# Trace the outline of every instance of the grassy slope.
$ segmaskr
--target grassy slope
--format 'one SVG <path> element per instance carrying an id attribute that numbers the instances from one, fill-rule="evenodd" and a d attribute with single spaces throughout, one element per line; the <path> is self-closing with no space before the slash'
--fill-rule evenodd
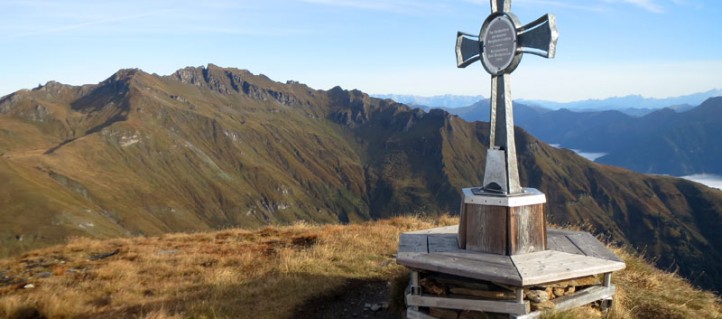
<path id="1" fill-rule="evenodd" d="M 345 226 L 335 225 L 315 226 L 303 223 L 284 227 L 268 227 L 257 230 L 232 229 L 208 233 L 186 234 L 169 234 L 158 237 L 140 237 L 106 240 L 76 239 L 66 245 L 32 251 L 18 257 L 0 260 L 0 318 L 38 313 L 50 318 L 293 318 L 295 309 L 311 298 L 337 289 L 350 279 L 375 280 L 392 280 L 405 277 L 406 270 L 393 261 L 400 232 L 451 224 L 455 222 L 454 218 L 442 217 L 436 220 L 402 217 L 388 220 Z M 615 249 L 627 262 L 627 268 L 613 277 L 619 289 L 610 318 L 716 318 L 722 310 L 718 299 L 713 294 L 696 290 L 678 276 L 658 270 L 637 257 Z M 602 315 L 591 307 L 553 316 L 557 318 L 598 318 Z M 88 260 L 93 254 L 119 250 L 117 255 L 101 260 Z M 31 289 L 19 288 L 30 283 L 36 287 Z M 9 284 L 4 278 L 15 280 Z"/>

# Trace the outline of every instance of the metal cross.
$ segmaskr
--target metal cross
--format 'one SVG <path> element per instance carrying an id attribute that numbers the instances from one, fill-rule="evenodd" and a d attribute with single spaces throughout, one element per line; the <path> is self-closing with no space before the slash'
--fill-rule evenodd
<path id="1" fill-rule="evenodd" d="M 458 32 L 456 45 L 457 67 L 463 68 L 479 60 L 484 68 L 492 77 L 491 93 L 490 136 L 490 143 L 486 162 L 482 192 L 508 195 L 522 193 L 523 191 L 520 185 L 515 145 L 512 103 L 509 74 L 516 69 L 524 53 L 534 54 L 547 58 L 554 58 L 558 36 L 555 17 L 550 13 L 522 27 L 518 19 L 511 11 L 511 0 L 491 0 L 491 13 L 484 22 L 479 36 Z"/>

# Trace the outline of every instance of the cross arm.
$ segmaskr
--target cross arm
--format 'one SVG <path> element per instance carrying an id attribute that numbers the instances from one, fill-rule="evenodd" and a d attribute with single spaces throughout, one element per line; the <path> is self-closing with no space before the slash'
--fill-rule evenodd
<path id="1" fill-rule="evenodd" d="M 482 49 L 480 41 L 478 36 L 473 35 L 461 32 L 457 32 L 457 37 L 456 47 L 457 67 L 460 68 L 464 68 L 469 65 L 476 61 L 480 60 L 481 56 Z"/>
<path id="2" fill-rule="evenodd" d="M 556 49 L 556 45 L 558 38 L 558 33 L 556 25 L 556 20 L 554 15 L 548 14 L 524 26 L 517 30 L 518 34 L 519 48 L 522 52 L 533 54 L 548 58 L 554 58 Z"/>

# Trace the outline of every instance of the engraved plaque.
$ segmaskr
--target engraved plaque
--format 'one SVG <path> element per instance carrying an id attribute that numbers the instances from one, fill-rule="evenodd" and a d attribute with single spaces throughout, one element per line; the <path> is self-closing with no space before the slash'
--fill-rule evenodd
<path id="1" fill-rule="evenodd" d="M 498 75 L 502 73 L 511 65 L 516 54 L 517 44 L 517 33 L 514 24 L 510 18 L 505 15 L 501 15 L 494 18 L 486 25 L 484 30 L 482 30 L 481 39 L 483 42 L 482 59 L 482 63 L 486 70 L 493 75 Z"/>

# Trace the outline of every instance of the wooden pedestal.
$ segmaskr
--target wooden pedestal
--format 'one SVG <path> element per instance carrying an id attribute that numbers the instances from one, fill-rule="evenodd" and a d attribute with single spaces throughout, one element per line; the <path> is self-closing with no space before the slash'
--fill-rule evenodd
<path id="1" fill-rule="evenodd" d="M 544 212 L 545 195 L 536 189 L 526 188 L 522 194 L 506 196 L 479 194 L 473 194 L 471 187 L 463 190 L 464 197 L 462 202 L 460 222 L 458 236 L 459 248 L 479 252 L 510 256 L 546 250 L 547 246 L 546 226 Z"/>
<path id="2" fill-rule="evenodd" d="M 611 283 L 611 273 L 625 268 L 624 262 L 590 233 L 555 229 L 549 229 L 547 233 L 548 250 L 514 255 L 503 255 L 460 249 L 458 241 L 459 226 L 448 226 L 438 228 L 402 233 L 399 239 L 397 262 L 411 269 L 412 275 L 406 295 L 407 318 L 438 319 L 429 313 L 429 308 L 454 310 L 460 312 L 466 310 L 508 314 L 510 318 L 524 319 L 539 318 L 544 315 L 543 310 L 531 311 L 530 302 L 524 295 L 525 290 L 579 278 L 604 274 L 603 283 L 580 290 L 575 286 L 576 293 L 553 299 L 554 311 L 563 311 L 596 301 L 612 299 L 616 289 Z M 466 297 L 458 295 L 439 296 L 421 285 L 422 277 L 449 276 L 457 276 L 455 284 L 461 283 L 474 285 L 473 290 L 486 290 L 479 286 L 480 281 L 490 282 L 497 287 L 503 287 L 507 292 L 516 294 L 514 300 L 483 297 Z M 442 287 L 441 292 L 448 291 Z"/>

